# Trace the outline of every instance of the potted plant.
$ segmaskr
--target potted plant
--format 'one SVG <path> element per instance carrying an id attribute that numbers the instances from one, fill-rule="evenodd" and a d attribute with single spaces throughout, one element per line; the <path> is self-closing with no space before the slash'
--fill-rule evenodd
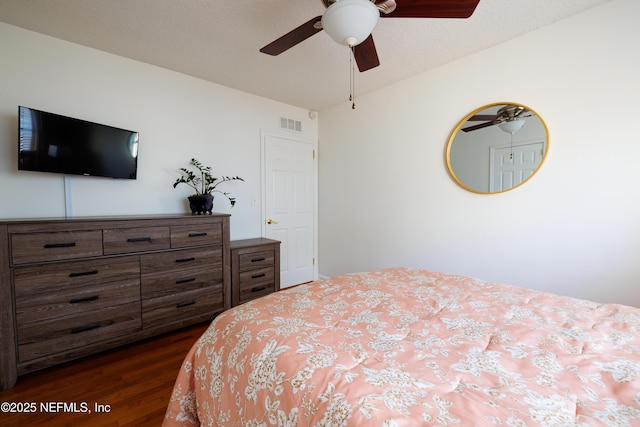
<path id="1" fill-rule="evenodd" d="M 189 163 L 196 171 L 185 168 L 178 168 L 182 174 L 173 184 L 174 189 L 180 184 L 186 184 L 196 192 L 188 198 L 192 214 L 211 214 L 213 207 L 214 191 L 223 195 L 230 201 L 232 208 L 236 202 L 235 198 L 229 196 L 229 192 L 224 192 L 217 189 L 218 185 L 224 182 L 236 180 L 243 181 L 245 180 L 238 176 L 233 177 L 225 176 L 219 178 L 212 176 L 212 168 L 209 166 L 205 166 L 200 162 L 193 157 Z"/>

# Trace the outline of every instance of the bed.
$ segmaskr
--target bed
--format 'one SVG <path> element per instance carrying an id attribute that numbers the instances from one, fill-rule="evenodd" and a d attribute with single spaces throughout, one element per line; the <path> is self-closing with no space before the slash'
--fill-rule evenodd
<path id="1" fill-rule="evenodd" d="M 389 427 L 412 426 L 640 426 L 640 309 L 614 304 L 602 304 L 459 276 L 407 268 L 395 268 L 347 275 L 296 286 L 233 308 L 217 317 L 188 353 L 180 370 L 165 416 L 164 426 L 374 426 Z"/>

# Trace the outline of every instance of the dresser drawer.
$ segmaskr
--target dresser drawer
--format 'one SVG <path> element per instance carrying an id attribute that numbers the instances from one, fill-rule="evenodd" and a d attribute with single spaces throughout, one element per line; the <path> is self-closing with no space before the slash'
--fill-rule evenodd
<path id="1" fill-rule="evenodd" d="M 157 254 L 141 255 L 140 259 L 141 265 L 141 272 L 143 276 L 149 274 L 163 274 L 167 272 L 178 271 L 182 271 L 186 269 L 217 267 L 222 267 L 222 249 L 216 247 L 212 248 L 206 248 L 195 250 L 183 250 L 173 251 Z"/>
<path id="2" fill-rule="evenodd" d="M 189 317 L 201 315 L 212 315 L 224 309 L 223 298 L 223 288 L 221 284 L 210 287 L 191 291 L 182 292 L 178 294 L 145 300 L 142 301 L 142 322 L 143 328 L 147 328 L 185 319 Z"/>
<path id="3" fill-rule="evenodd" d="M 148 251 L 166 249 L 170 249 L 170 227 L 135 227 L 137 228 L 107 229 L 103 229 L 104 249 L 104 254 L 106 255 Z"/>
<path id="4" fill-rule="evenodd" d="M 36 262 L 64 260 L 69 259 L 99 256 L 103 254 L 102 241 L 102 234 L 101 230 L 89 230 L 85 231 L 65 231 L 45 233 L 37 233 L 11 234 L 11 251 L 13 264 L 22 264 Z"/>
<path id="5" fill-rule="evenodd" d="M 222 266 L 214 267 L 188 269 L 181 271 L 173 271 L 162 274 L 149 275 L 142 277 L 141 296 L 143 300 L 175 294 L 181 292 L 207 287 L 211 287 L 223 284 L 223 273 Z"/>
<path id="6" fill-rule="evenodd" d="M 36 293 L 23 286 L 16 289 L 16 298 L 15 305 L 17 324 L 22 325 L 35 322 L 39 322 L 58 317 L 87 313 L 102 308 L 129 303 L 139 304 L 140 294 L 140 281 L 138 276 L 124 280 L 111 283 L 82 286 L 73 286 L 48 292 L 41 291 Z"/>
<path id="7" fill-rule="evenodd" d="M 123 335 L 140 330 L 141 324 L 139 303 L 132 303 L 95 310 L 90 313 L 85 313 L 57 318 L 47 321 L 18 326 L 17 334 L 18 342 L 18 358 L 20 363 L 61 352 L 65 352 L 75 348 L 79 348 L 96 342 Z"/>
<path id="8" fill-rule="evenodd" d="M 14 278 L 16 298 L 21 299 L 42 294 L 51 294 L 77 286 L 85 286 L 133 278 L 139 278 L 140 268 L 138 257 L 132 256 L 113 260 L 99 259 L 83 261 L 76 261 L 61 263 L 16 267 L 14 271 Z"/>
<path id="9" fill-rule="evenodd" d="M 213 224 L 186 226 L 171 226 L 171 248 L 179 248 L 206 245 L 222 245 L 223 239 L 223 230 L 222 223 L 213 223 Z"/>
<path id="10" fill-rule="evenodd" d="M 238 257 L 239 259 L 239 268 L 240 272 L 252 270 L 263 267 L 268 266 L 273 266 L 275 261 L 275 249 L 267 249 L 269 250 L 255 251 L 251 251 L 247 253 L 240 253 Z"/>

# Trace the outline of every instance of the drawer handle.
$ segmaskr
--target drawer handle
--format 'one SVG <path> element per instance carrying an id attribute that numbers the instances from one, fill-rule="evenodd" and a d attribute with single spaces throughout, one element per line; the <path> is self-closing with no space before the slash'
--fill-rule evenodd
<path id="1" fill-rule="evenodd" d="M 193 277 L 191 278 L 183 279 L 179 279 L 174 282 L 177 284 L 182 284 L 192 282 L 196 280 L 197 279 Z"/>
<path id="2" fill-rule="evenodd" d="M 265 273 L 261 273 L 259 274 L 255 274 L 251 276 L 253 280 L 254 279 L 262 277 L 265 277 L 266 275 Z"/>
<path id="3" fill-rule="evenodd" d="M 151 242 L 151 237 L 141 237 L 137 238 L 129 238 L 128 237 L 127 242 L 131 243 L 142 242 Z"/>
<path id="4" fill-rule="evenodd" d="M 99 295 L 94 295 L 88 297 L 72 299 L 68 302 L 71 304 L 75 304 L 79 303 L 95 301 L 99 299 Z"/>
<path id="5" fill-rule="evenodd" d="M 75 334 L 95 329 L 99 328 L 101 326 L 100 323 L 94 323 L 88 325 L 72 328 L 71 333 L 71 334 Z"/>
<path id="6" fill-rule="evenodd" d="M 175 262 L 177 263 L 181 263 L 193 261 L 197 258 L 193 257 L 187 257 L 189 258 L 184 258 L 176 259 Z"/>
<path id="7" fill-rule="evenodd" d="M 75 247 L 77 243 L 73 242 L 69 242 L 67 243 L 61 243 L 45 244 L 44 247 L 45 249 L 62 248 Z"/>
<path id="8" fill-rule="evenodd" d="M 266 258 L 262 257 L 264 258 L 259 258 L 251 259 L 251 262 L 261 262 L 266 260 Z"/>
<path id="9" fill-rule="evenodd" d="M 202 237 L 207 236 L 207 232 L 199 232 L 197 233 L 190 233 L 189 232 L 188 237 Z"/>
<path id="10" fill-rule="evenodd" d="M 79 272 L 75 273 L 71 273 L 70 272 L 69 277 L 73 278 L 74 277 L 79 277 L 98 274 L 99 271 L 97 270 L 90 270 L 92 271 Z"/>
<path id="11" fill-rule="evenodd" d="M 193 301 L 184 302 L 176 304 L 176 308 L 182 308 L 188 306 L 197 304 L 195 300 L 191 300 Z"/>
<path id="12" fill-rule="evenodd" d="M 259 286 L 261 287 L 255 287 L 250 290 L 250 292 L 257 292 L 265 290 L 268 287 L 264 286 Z"/>

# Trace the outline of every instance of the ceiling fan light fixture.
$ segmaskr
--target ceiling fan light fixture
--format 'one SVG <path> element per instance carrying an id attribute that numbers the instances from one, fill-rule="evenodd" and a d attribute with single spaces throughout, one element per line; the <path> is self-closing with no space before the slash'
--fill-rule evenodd
<path id="1" fill-rule="evenodd" d="M 339 0 L 329 6 L 322 17 L 322 24 L 323 28 L 333 40 L 340 44 L 352 47 L 361 43 L 368 38 L 375 27 L 379 19 L 379 12 L 376 6 L 369 0 Z"/>
<path id="2" fill-rule="evenodd" d="M 500 129 L 507 133 L 513 134 L 514 133 L 521 129 L 525 123 L 526 119 L 517 119 L 515 120 L 507 121 L 502 123 L 498 125 Z"/>

